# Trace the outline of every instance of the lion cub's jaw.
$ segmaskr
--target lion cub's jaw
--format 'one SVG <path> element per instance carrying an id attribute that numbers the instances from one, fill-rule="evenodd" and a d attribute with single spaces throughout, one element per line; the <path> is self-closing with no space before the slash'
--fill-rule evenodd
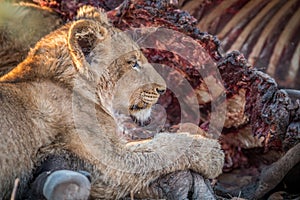
<path id="1" fill-rule="evenodd" d="M 131 116 L 135 122 L 142 126 L 146 125 L 150 121 L 151 113 L 152 110 L 151 107 L 147 109 L 144 109 L 136 111 L 131 111 Z"/>

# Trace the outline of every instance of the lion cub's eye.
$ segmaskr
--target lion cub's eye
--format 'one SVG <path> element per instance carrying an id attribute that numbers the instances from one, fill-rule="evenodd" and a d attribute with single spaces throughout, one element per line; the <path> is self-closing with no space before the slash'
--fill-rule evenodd
<path id="1" fill-rule="evenodd" d="M 129 64 L 131 64 L 132 68 L 138 70 L 141 68 L 141 67 L 138 61 L 130 61 Z"/>
<path id="2" fill-rule="evenodd" d="M 133 63 L 135 64 L 131 67 L 136 68 L 140 68 L 140 66 L 137 61 Z"/>

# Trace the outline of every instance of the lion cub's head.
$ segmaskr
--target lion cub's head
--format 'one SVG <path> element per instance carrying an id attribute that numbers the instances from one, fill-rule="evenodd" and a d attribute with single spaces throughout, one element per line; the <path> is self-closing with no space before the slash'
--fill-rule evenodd
<path id="1" fill-rule="evenodd" d="M 90 7 L 83 7 L 79 12 L 77 22 L 73 24 L 69 32 L 69 47 L 72 57 L 73 62 L 81 74 L 85 76 L 87 80 L 91 80 L 96 83 L 96 97 L 100 102 L 104 109 L 112 115 L 118 113 L 129 114 L 139 121 L 144 123 L 150 116 L 151 108 L 157 101 L 159 97 L 166 89 L 165 82 L 143 55 L 138 46 L 123 32 L 111 26 L 106 20 L 106 16 L 94 8 Z"/>
<path id="2" fill-rule="evenodd" d="M 112 116 L 118 113 L 125 114 L 129 114 L 137 119 L 138 121 L 143 122 L 149 118 L 152 105 L 156 103 L 159 97 L 166 89 L 165 83 L 163 79 L 147 61 L 135 43 L 123 32 L 115 28 L 109 23 L 105 14 L 93 7 L 85 6 L 80 9 L 76 21 L 72 22 L 53 32 L 41 39 L 31 51 L 26 59 L 10 72 L 0 78 L 0 82 L 13 82 L 42 81 L 46 79 L 50 79 L 72 89 L 87 99 L 89 99 L 102 106 L 102 108 Z"/>

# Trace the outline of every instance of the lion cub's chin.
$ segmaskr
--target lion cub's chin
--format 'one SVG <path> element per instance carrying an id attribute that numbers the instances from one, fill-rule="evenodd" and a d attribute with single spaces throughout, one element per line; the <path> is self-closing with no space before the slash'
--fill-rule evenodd
<path id="1" fill-rule="evenodd" d="M 150 121 L 151 111 L 151 107 L 149 108 L 143 109 L 135 111 L 130 113 L 135 122 L 136 122 L 140 125 L 143 126 L 147 125 Z"/>

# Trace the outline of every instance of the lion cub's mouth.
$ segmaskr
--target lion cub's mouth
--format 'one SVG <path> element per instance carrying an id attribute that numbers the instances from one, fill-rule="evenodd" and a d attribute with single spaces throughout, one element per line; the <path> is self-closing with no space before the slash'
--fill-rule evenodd
<path id="1" fill-rule="evenodd" d="M 155 91 L 144 91 L 140 93 L 138 94 L 140 95 L 133 95 L 129 109 L 129 112 L 131 116 L 135 122 L 142 126 L 144 126 L 150 123 L 151 121 L 151 110 L 152 106 L 156 104 L 161 94 L 163 94 L 165 90 L 163 89 L 157 89 L 157 87 Z"/>

